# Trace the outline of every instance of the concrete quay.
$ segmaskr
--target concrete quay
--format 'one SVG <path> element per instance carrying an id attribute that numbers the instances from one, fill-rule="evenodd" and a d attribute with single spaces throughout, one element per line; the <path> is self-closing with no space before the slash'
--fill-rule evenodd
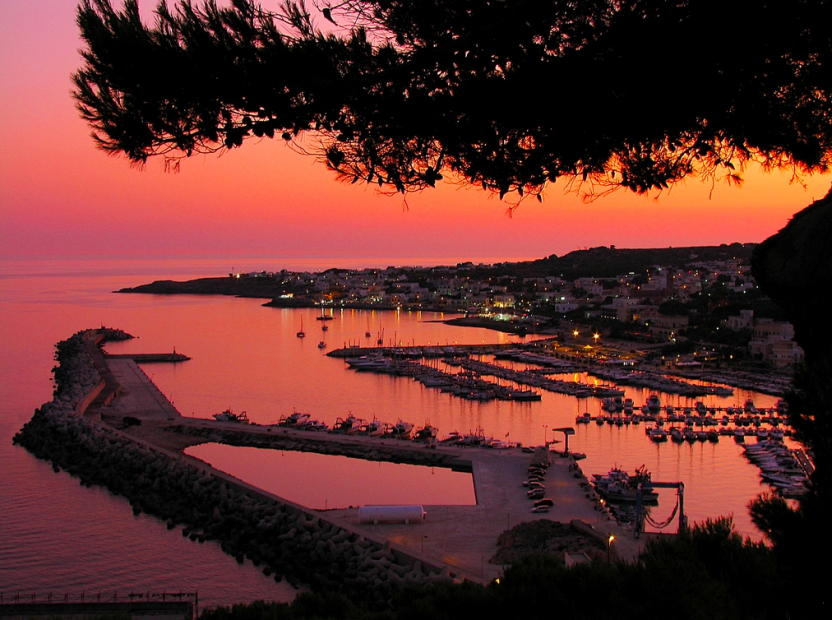
<path id="1" fill-rule="evenodd" d="M 105 358 L 109 372 L 118 385 L 118 395 L 109 406 L 92 407 L 89 414 L 108 420 L 130 416 L 142 420 L 142 424 L 123 431 L 152 446 L 179 452 L 187 446 L 212 441 L 281 449 L 299 449 L 332 454 L 334 449 L 352 456 L 363 453 L 365 458 L 427 464 L 471 472 L 477 501 L 476 506 L 425 506 L 428 516 L 424 524 L 359 524 L 357 509 L 321 511 L 304 510 L 381 544 L 388 543 L 426 564 L 450 567 L 453 574 L 464 573 L 465 577 L 477 581 L 488 581 L 501 574 L 503 567 L 488 563 L 498 550 L 497 538 L 504 531 L 526 520 L 545 519 L 567 523 L 579 520 L 591 526 L 603 541 L 614 535 L 613 551 L 621 558 L 632 559 L 642 550 L 644 539 L 636 540 L 631 530 L 621 528 L 587 496 L 587 491 L 581 484 L 585 479 L 571 469 L 572 459 L 554 455 L 547 477 L 547 495 L 556 501 L 550 513 L 534 514 L 523 485 L 531 458 L 517 449 L 501 450 L 439 446 L 433 450 L 409 441 L 302 431 L 279 427 L 261 426 L 182 417 L 133 360 Z M 234 478 L 210 468 L 201 460 L 183 457 L 218 477 L 237 482 Z M 175 426 L 188 432 L 171 432 Z"/>

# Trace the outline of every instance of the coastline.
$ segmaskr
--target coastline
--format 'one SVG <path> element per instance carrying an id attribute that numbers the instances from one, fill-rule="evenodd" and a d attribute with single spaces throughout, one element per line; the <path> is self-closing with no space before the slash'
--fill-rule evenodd
<path id="1" fill-rule="evenodd" d="M 528 502 L 509 482 L 522 479 L 529 456 L 496 451 L 453 449 L 431 450 L 390 441 L 341 436 L 313 437 L 308 432 L 262 427 L 183 418 L 131 359 L 105 357 L 98 346 L 104 336 L 91 329 L 75 342 L 76 353 L 61 358 L 57 399 L 41 407 L 14 440 L 37 455 L 81 478 L 83 484 L 98 484 L 128 498 L 136 515 L 146 511 L 166 521 L 169 529 L 184 525 L 183 535 L 197 541 L 217 539 L 227 554 L 265 564 L 264 573 L 289 576 L 325 587 L 366 588 L 368 593 L 389 593 L 405 584 L 467 579 L 486 581 L 500 574 L 503 568 L 478 562 L 496 553 L 497 536 L 505 530 L 493 517 L 519 501 L 518 515 L 528 510 Z M 323 515 L 261 491 L 180 452 L 187 445 L 217 440 L 238 445 L 343 453 L 348 450 L 358 457 L 466 468 L 468 460 L 477 485 L 477 507 L 429 507 L 432 518 L 422 526 L 372 525 L 373 534 L 358 525 L 356 510 L 328 511 Z M 582 514 L 587 523 L 598 516 L 593 506 L 562 461 L 556 466 L 567 523 Z M 453 548 L 459 559 L 447 565 L 423 553 L 425 531 L 440 555 Z M 266 521 L 271 535 L 264 539 L 261 526 Z M 243 512 L 228 522 L 225 511 Z M 574 498 L 566 500 L 568 488 L 574 488 Z M 311 558 L 297 564 L 294 555 Z M 379 568 L 377 560 L 385 558 L 388 563 Z M 279 547 L 269 546 L 276 535 Z M 371 580 L 363 574 L 375 571 Z"/>

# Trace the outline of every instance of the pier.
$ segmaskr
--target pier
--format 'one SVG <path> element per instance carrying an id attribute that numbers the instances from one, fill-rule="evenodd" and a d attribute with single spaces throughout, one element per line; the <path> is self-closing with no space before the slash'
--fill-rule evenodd
<path id="1" fill-rule="evenodd" d="M 497 536 L 517 524 L 539 518 L 573 524 L 603 540 L 615 535 L 614 555 L 630 560 L 639 554 L 644 541 L 616 524 L 589 496 L 582 476 L 571 458 L 554 455 L 547 479 L 547 493 L 555 502 L 549 514 L 532 514 L 524 485 L 531 456 L 517 449 L 497 450 L 452 446 L 430 446 L 400 440 L 314 432 L 278 427 L 182 417 L 130 356 L 105 356 L 99 347 L 107 335 L 96 330 L 82 333 L 81 347 L 88 355 L 79 385 L 71 385 L 74 396 L 69 400 L 59 395 L 40 410 L 15 440 L 42 457 L 82 478 L 82 483 L 101 484 L 128 497 L 135 512 L 147 511 L 167 521 L 169 529 L 184 523 L 183 534 L 194 540 L 218 539 L 228 554 L 265 563 L 264 574 L 297 571 L 300 578 L 313 579 L 325 588 L 346 578 L 379 594 L 405 584 L 467 579 L 484 583 L 502 574 L 502 566 L 488 563 L 498 550 Z M 182 453 L 185 447 L 208 441 L 285 450 L 300 450 L 445 467 L 472 472 L 477 504 L 473 506 L 425 506 L 427 518 L 423 524 L 359 524 L 357 509 L 315 511 L 267 493 Z M 85 436 L 84 442 L 68 442 L 67 437 Z"/>
<path id="2" fill-rule="evenodd" d="M 177 353 L 175 350 L 171 353 L 153 353 L 117 354 L 105 354 L 105 358 L 109 360 L 122 359 L 130 359 L 138 364 L 157 363 L 175 363 L 190 360 L 190 357 Z"/>
<path id="3" fill-rule="evenodd" d="M 462 573 L 469 579 L 488 581 L 500 575 L 503 567 L 487 562 L 498 551 L 497 538 L 504 531 L 524 521 L 546 519 L 567 523 L 578 520 L 590 525 L 604 541 L 611 533 L 616 536 L 615 549 L 620 557 L 633 559 L 642 550 L 644 539 L 636 540 L 632 532 L 621 528 L 607 514 L 600 511 L 570 467 L 574 460 L 554 454 L 547 478 L 547 495 L 556 501 L 549 513 L 531 514 L 532 505 L 521 482 L 526 479 L 531 456 L 516 449 L 498 450 L 438 445 L 435 449 L 410 441 L 341 434 L 312 432 L 287 428 L 183 417 L 132 359 L 106 357 L 105 361 L 119 386 L 119 395 L 110 406 L 93 408 L 89 413 L 115 425 L 126 415 L 141 419 L 143 424 L 124 430 L 138 440 L 179 454 L 185 447 L 209 441 L 284 450 L 300 450 L 362 458 L 451 468 L 472 473 L 477 504 L 473 506 L 425 506 L 428 516 L 424 524 L 416 525 L 390 524 L 359 525 L 357 508 L 325 511 L 304 510 L 382 544 L 390 544 L 425 563 L 449 566 L 454 574 Z M 216 476 L 235 483 L 239 481 L 190 457 L 184 457 Z"/>

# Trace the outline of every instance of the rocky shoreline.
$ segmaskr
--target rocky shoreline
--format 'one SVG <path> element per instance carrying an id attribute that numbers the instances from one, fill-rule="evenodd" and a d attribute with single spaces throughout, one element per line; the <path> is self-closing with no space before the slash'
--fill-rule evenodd
<path id="1" fill-rule="evenodd" d="M 242 562 L 247 558 L 278 582 L 284 575 L 291 583 L 306 582 L 317 588 L 340 590 L 363 599 L 383 601 L 399 588 L 447 582 L 461 578 L 446 567 L 431 566 L 404 552 L 372 540 L 292 504 L 277 499 L 216 472 L 190 463 L 183 456 L 145 444 L 107 425 L 83 416 L 87 407 L 102 390 L 104 382 L 89 351 L 89 342 L 99 343 L 108 334 L 93 330 L 78 333 L 57 345 L 58 366 L 54 369 L 56 386 L 53 400 L 40 407 L 13 440 L 41 459 L 51 461 L 56 472 L 62 469 L 81 480 L 81 485 L 99 485 L 129 500 L 135 514 L 144 512 L 164 520 L 170 530 L 182 526 L 182 535 L 199 542 L 216 540 L 225 552 Z"/>

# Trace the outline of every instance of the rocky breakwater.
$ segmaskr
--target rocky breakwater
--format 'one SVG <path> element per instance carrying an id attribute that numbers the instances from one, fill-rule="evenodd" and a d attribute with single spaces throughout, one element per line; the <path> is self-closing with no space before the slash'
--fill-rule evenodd
<path id="1" fill-rule="evenodd" d="M 89 352 L 84 348 L 82 332 L 57 345 L 59 366 L 55 371 L 56 387 L 54 398 L 39 409 L 13 440 L 38 457 L 52 462 L 56 472 L 62 468 L 80 479 L 82 485 L 100 485 L 129 500 L 135 514 L 146 512 L 166 521 L 169 530 L 182 526 L 182 535 L 199 542 L 216 540 L 225 552 L 242 562 L 247 557 L 267 575 L 311 584 L 313 588 L 339 590 L 365 599 L 386 600 L 393 591 L 405 586 L 420 586 L 452 580 L 449 569 L 431 569 L 403 553 L 323 519 L 309 511 L 239 485 L 188 462 L 184 458 L 137 441 L 115 429 L 76 414 L 76 408 L 101 381 Z"/>

